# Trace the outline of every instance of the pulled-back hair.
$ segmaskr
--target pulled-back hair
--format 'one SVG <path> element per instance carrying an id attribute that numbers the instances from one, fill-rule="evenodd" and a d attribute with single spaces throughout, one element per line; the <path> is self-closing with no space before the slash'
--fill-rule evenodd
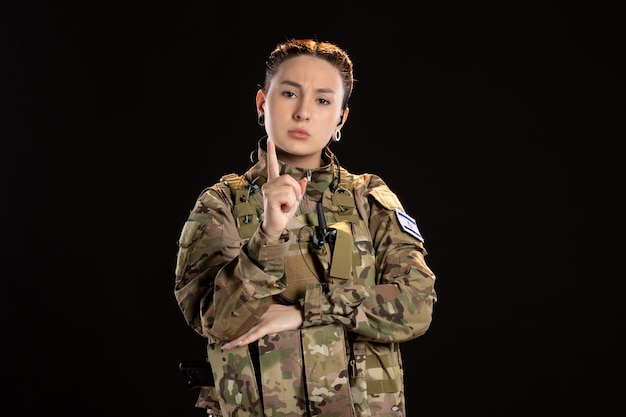
<path id="1" fill-rule="evenodd" d="M 311 39 L 290 39 L 282 43 L 280 42 L 270 54 L 266 62 L 265 79 L 263 90 L 267 91 L 272 78 L 275 74 L 282 63 L 287 59 L 303 55 L 307 55 L 323 59 L 331 64 L 338 69 L 343 80 L 344 94 L 342 108 L 347 108 L 349 99 L 352 93 L 354 81 L 353 74 L 353 64 L 346 51 L 335 44 L 330 42 L 322 42 Z"/>

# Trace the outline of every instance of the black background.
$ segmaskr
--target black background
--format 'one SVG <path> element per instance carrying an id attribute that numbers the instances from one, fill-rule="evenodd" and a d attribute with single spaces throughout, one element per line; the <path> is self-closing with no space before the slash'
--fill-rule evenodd
<path id="1" fill-rule="evenodd" d="M 223 174 L 248 168 L 248 156 L 263 132 L 257 124 L 253 98 L 263 78 L 264 59 L 275 44 L 289 37 L 310 37 L 337 42 L 352 54 L 357 81 L 342 141 L 333 148 L 346 169 L 380 174 L 398 195 L 426 238 L 430 264 L 437 276 L 439 298 L 432 327 L 426 335 L 404 345 L 409 416 L 479 415 L 483 416 L 550 415 L 577 411 L 600 415 L 611 409 L 623 409 L 622 319 L 624 172 L 622 143 L 624 139 L 624 6 L 591 2 L 486 3 L 466 2 L 389 2 L 367 5 L 363 2 L 223 4 L 205 1 L 173 2 L 4 2 L 0 8 L 0 201 L 2 252 L 0 406 L 14 416 L 206 415 L 193 406 L 198 392 L 187 390 L 177 368 L 179 361 L 204 357 L 204 340 L 186 326 L 173 295 L 176 239 L 197 194 Z"/>

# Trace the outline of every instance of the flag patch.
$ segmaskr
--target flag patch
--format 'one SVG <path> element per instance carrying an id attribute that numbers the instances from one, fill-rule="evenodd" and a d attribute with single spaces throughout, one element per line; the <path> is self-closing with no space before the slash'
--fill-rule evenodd
<path id="1" fill-rule="evenodd" d="M 405 231 L 419 240 L 423 243 L 424 239 L 421 234 L 414 219 L 399 209 L 396 208 L 395 211 L 400 225 L 403 231 Z"/>

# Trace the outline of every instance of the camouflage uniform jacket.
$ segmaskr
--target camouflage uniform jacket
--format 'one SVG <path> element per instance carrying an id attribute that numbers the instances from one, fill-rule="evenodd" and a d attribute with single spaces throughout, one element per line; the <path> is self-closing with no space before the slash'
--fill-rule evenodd
<path id="1" fill-rule="evenodd" d="M 216 382 L 215 387 L 202 387 L 196 406 L 207 408 L 209 414 L 229 416 L 406 416 L 402 364 L 398 344 L 423 335 L 430 326 L 436 295 L 434 288 L 435 276 L 424 260 L 426 253 L 421 237 L 395 195 L 380 178 L 372 174 L 355 175 L 338 166 L 330 149 L 325 149 L 325 165 L 316 170 L 303 170 L 281 164 L 281 173 L 288 173 L 296 178 L 308 177 L 307 189 L 300 208 L 277 243 L 269 241 L 258 226 L 263 220 L 261 186 L 266 180 L 266 155 L 260 140 L 257 163 L 240 177 L 233 176 L 202 191 L 180 234 L 174 294 L 188 324 L 198 333 L 208 339 L 208 356 Z M 254 325 L 272 303 L 294 300 L 302 306 L 304 321 L 301 330 L 270 335 L 249 346 L 221 351 L 221 342 L 232 340 Z M 320 200 L 329 227 L 338 231 L 332 249 L 327 243 L 316 249 L 311 243 L 317 221 L 316 208 Z M 225 183 L 238 180 L 240 187 L 234 190 Z"/>

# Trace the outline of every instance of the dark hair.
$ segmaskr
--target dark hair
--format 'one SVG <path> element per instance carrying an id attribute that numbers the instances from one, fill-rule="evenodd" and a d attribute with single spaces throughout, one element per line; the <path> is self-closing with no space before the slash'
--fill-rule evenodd
<path id="1" fill-rule="evenodd" d="M 326 60 L 338 69 L 343 80 L 344 94 L 342 108 L 347 108 L 349 99 L 352 93 L 354 81 L 353 72 L 353 65 L 351 60 L 346 51 L 335 44 L 330 42 L 322 42 L 312 39 L 290 39 L 282 43 L 279 43 L 270 54 L 266 62 L 265 77 L 265 83 L 262 88 L 266 92 L 272 78 L 280 66 L 286 59 L 303 55 L 308 55 Z"/>

